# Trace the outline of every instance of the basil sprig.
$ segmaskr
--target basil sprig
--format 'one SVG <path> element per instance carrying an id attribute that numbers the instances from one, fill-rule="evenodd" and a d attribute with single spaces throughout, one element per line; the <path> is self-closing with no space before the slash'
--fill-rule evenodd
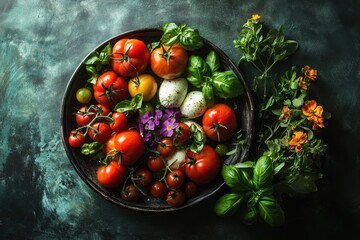
<path id="1" fill-rule="evenodd" d="M 108 66 L 111 54 L 111 45 L 109 42 L 100 52 L 96 51 L 92 52 L 88 58 L 86 59 L 84 63 L 86 67 L 87 72 L 90 77 L 88 80 L 89 83 L 94 84 L 95 84 L 98 77 L 100 73 L 108 69 Z"/>
<path id="2" fill-rule="evenodd" d="M 271 226 L 279 226 L 283 224 L 284 220 L 284 213 L 281 207 L 273 193 L 274 191 L 273 185 L 274 171 L 273 164 L 270 158 L 264 155 L 259 158 L 255 163 L 250 161 L 236 164 L 235 166 L 224 165 L 222 169 L 222 176 L 227 186 L 231 189 L 231 193 L 226 194 L 219 198 L 215 205 L 214 210 L 217 215 L 231 215 L 240 210 L 240 215 L 243 222 L 250 224 L 254 222 L 260 218 L 266 222 Z"/>

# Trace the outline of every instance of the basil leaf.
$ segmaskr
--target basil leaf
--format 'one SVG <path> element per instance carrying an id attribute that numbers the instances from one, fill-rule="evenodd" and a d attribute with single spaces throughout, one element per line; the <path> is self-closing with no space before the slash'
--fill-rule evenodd
<path id="1" fill-rule="evenodd" d="M 273 195 L 262 195 L 259 200 L 258 204 L 259 214 L 263 220 L 273 227 L 279 226 L 283 224 L 285 219 L 283 210 L 282 209 Z"/>
<path id="2" fill-rule="evenodd" d="M 135 111 L 141 108 L 143 100 L 143 95 L 140 93 L 136 95 L 130 100 L 126 99 L 118 103 L 117 104 L 114 109 L 114 110 L 118 112 L 122 112 Z"/>
<path id="3" fill-rule="evenodd" d="M 100 62 L 104 65 L 109 63 L 110 58 L 111 54 L 111 45 L 109 42 L 104 49 L 100 52 L 99 57 Z"/>
<path id="4" fill-rule="evenodd" d="M 214 98 L 214 93 L 213 86 L 211 84 L 207 83 L 203 86 L 202 91 L 202 92 L 204 96 L 207 107 L 212 107 L 214 103 L 215 99 Z"/>
<path id="5" fill-rule="evenodd" d="M 182 32 L 180 36 L 179 41 L 180 45 L 185 49 L 189 51 L 192 51 L 200 48 L 204 46 L 203 40 L 199 33 L 200 32 L 196 29 L 193 29 L 185 25 L 181 25 L 180 28 Z"/>
<path id="6" fill-rule="evenodd" d="M 150 53 L 160 45 L 160 42 L 150 42 L 152 43 L 148 43 L 147 46 L 148 49 Z"/>
<path id="7" fill-rule="evenodd" d="M 215 213 L 220 216 L 229 215 L 231 215 L 235 213 L 239 208 L 242 202 L 244 201 L 245 197 L 243 193 L 228 193 L 219 198 L 215 204 L 214 209 Z"/>
<path id="8" fill-rule="evenodd" d="M 161 41 L 164 45 L 171 46 L 179 42 L 179 37 L 181 33 L 181 31 L 179 27 L 174 23 L 165 23 L 161 28 L 162 31 L 164 32 L 161 38 Z"/>
<path id="9" fill-rule="evenodd" d="M 258 210 L 254 207 L 248 207 L 246 208 L 245 208 L 241 215 L 241 220 L 246 224 L 250 225 L 254 223 L 257 219 L 258 215 Z"/>
<path id="10" fill-rule="evenodd" d="M 237 77 L 234 72 L 229 70 L 230 71 L 221 72 L 217 72 L 213 73 L 212 77 L 212 81 L 214 88 L 216 96 L 217 95 L 222 98 L 232 98 L 236 97 L 240 95 L 244 92 L 244 90 L 243 86 L 240 81 Z"/>
<path id="11" fill-rule="evenodd" d="M 252 173 L 252 169 L 238 169 L 233 166 L 231 166 L 224 164 L 221 172 L 226 185 L 230 187 L 232 191 L 247 191 L 252 189 L 252 178 L 251 180 Z"/>
<path id="12" fill-rule="evenodd" d="M 205 81 L 204 82 L 204 77 L 207 76 L 209 77 L 211 72 L 209 67 L 205 61 L 200 57 L 195 55 L 191 55 L 189 58 L 188 62 L 188 66 L 186 70 L 185 76 L 188 81 L 194 86 L 198 88 L 200 88 Z"/>
<path id="13" fill-rule="evenodd" d="M 254 169 L 253 181 L 256 189 L 260 189 L 270 187 L 272 186 L 274 173 L 273 165 L 272 161 L 269 157 L 264 155 L 259 158 L 256 163 Z"/>
<path id="14" fill-rule="evenodd" d="M 195 153 L 200 153 L 203 148 L 204 145 L 203 136 L 202 132 L 193 124 L 190 127 L 190 134 L 191 134 L 190 138 L 190 142 L 191 142 L 189 147 L 190 151 L 194 152 Z"/>
<path id="15" fill-rule="evenodd" d="M 234 167 L 239 168 L 254 168 L 255 164 L 253 161 L 247 161 L 243 162 L 240 162 L 235 164 Z"/>
<path id="16" fill-rule="evenodd" d="M 206 62 L 210 68 L 212 73 L 214 73 L 220 69 L 220 61 L 218 55 L 215 53 L 216 52 L 212 50 L 207 56 L 205 62 L 206 60 Z"/>

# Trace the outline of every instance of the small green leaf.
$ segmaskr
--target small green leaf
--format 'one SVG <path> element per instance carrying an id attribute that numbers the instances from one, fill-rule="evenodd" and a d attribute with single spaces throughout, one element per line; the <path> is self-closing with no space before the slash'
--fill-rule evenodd
<path id="1" fill-rule="evenodd" d="M 252 168 L 243 168 L 239 169 L 234 167 L 235 166 L 231 166 L 224 164 L 222 170 L 222 175 L 225 182 L 233 191 L 247 191 L 252 189 L 252 172 L 253 174 Z"/>
<path id="2" fill-rule="evenodd" d="M 242 193 L 228 193 L 219 198 L 215 204 L 214 209 L 215 213 L 220 216 L 229 215 L 231 215 L 235 213 L 239 208 L 241 204 L 244 200 L 244 194 Z"/>
<path id="3" fill-rule="evenodd" d="M 205 62 L 206 60 L 206 62 L 210 68 L 212 73 L 213 73 L 219 70 L 220 68 L 220 61 L 218 56 L 215 51 L 212 50 L 207 56 Z"/>
<path id="4" fill-rule="evenodd" d="M 250 225 L 257 221 L 258 214 L 258 210 L 254 207 L 248 207 L 244 209 L 241 215 L 241 220 L 246 224 Z"/>
<path id="5" fill-rule="evenodd" d="M 246 162 L 241 162 L 237 163 L 234 165 L 232 165 L 236 168 L 240 168 L 238 169 L 243 168 L 254 168 L 255 164 L 253 161 L 244 161 Z"/>
<path id="6" fill-rule="evenodd" d="M 285 163 L 283 162 L 281 163 L 277 166 L 274 168 L 274 175 L 275 175 L 280 172 L 280 171 L 285 165 Z"/>
<path id="7" fill-rule="evenodd" d="M 303 98 L 295 98 L 297 99 L 293 99 L 292 102 L 293 106 L 297 108 L 302 106 L 304 102 Z"/>
<path id="8" fill-rule="evenodd" d="M 97 153 L 101 151 L 102 151 L 103 147 L 104 147 L 104 143 L 98 142 L 94 141 L 96 142 L 92 142 L 89 144 L 87 143 L 83 144 L 81 151 L 82 154 L 87 155 L 92 155 Z"/>

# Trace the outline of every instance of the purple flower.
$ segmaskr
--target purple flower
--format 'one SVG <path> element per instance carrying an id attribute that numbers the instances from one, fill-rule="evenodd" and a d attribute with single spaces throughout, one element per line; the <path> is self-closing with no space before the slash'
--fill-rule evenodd
<path id="1" fill-rule="evenodd" d="M 177 122 L 175 118 L 170 118 L 166 120 L 162 123 L 162 126 L 160 132 L 164 137 L 171 137 L 173 135 L 174 131 L 174 130 L 177 126 Z"/>
<path id="2" fill-rule="evenodd" d="M 149 130 L 155 130 L 156 127 L 159 126 L 162 115 L 163 115 L 161 110 L 154 110 L 152 111 L 146 112 L 145 114 L 139 117 L 139 123 L 144 125 L 146 126 L 145 128 Z"/>
<path id="3" fill-rule="evenodd" d="M 177 123 L 181 117 L 181 111 L 180 113 L 179 109 L 175 108 L 168 108 L 170 109 L 165 109 L 165 114 L 164 112 L 163 120 L 165 121 L 169 119 L 175 119 Z"/>

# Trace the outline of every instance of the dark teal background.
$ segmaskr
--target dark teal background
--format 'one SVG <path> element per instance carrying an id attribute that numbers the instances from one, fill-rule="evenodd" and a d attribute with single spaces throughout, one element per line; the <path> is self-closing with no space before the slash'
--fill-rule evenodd
<path id="1" fill-rule="evenodd" d="M 284 1 L 279 0 L 267 1 L 254 0 L 234 1 L 156 1 L 124 0 L 120 1 L 20 0 L 1 0 L 0 5 L 0 216 L 0 239 L 166 239 L 355 239 L 359 237 L 360 217 L 360 161 L 359 152 L 360 42 L 360 1 L 350 0 L 324 1 L 320 0 Z M 82 182 L 67 158 L 61 141 L 60 128 L 60 106 L 67 82 L 78 64 L 98 44 L 122 32 L 140 28 L 157 27 L 166 22 L 185 23 L 200 30 L 201 35 L 220 47 L 232 60 L 237 61 L 241 55 L 233 46 L 232 41 L 236 39 L 243 23 L 256 12 L 270 27 L 278 27 L 284 23 L 286 37 L 299 41 L 300 49 L 282 68 L 293 65 L 300 67 L 308 65 L 318 70 L 318 77 L 312 86 L 311 95 L 328 111 L 332 113 L 332 118 L 325 122 L 326 128 L 320 132 L 330 148 L 323 162 L 323 179 L 318 182 L 319 191 L 304 198 L 286 198 L 283 206 L 286 216 L 286 224 L 279 228 L 272 228 L 260 223 L 250 226 L 241 225 L 238 216 L 221 218 L 214 215 L 212 208 L 217 196 L 186 210 L 164 214 L 149 214 L 130 211 L 116 206 L 101 198 Z M 252 78 L 252 72 L 247 64 L 240 67 L 248 83 Z"/>

